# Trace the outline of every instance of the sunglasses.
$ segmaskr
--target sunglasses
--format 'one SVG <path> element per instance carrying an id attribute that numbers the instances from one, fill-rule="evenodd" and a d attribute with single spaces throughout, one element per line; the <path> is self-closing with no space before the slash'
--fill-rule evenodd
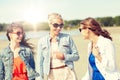
<path id="1" fill-rule="evenodd" d="M 80 32 L 85 29 L 90 29 L 88 30 L 96 31 L 91 28 L 85 27 L 82 28 L 79 28 L 79 30 Z"/>
<path id="2" fill-rule="evenodd" d="M 12 32 L 12 34 L 17 34 L 19 36 L 25 34 L 22 32 Z"/>
<path id="3" fill-rule="evenodd" d="M 55 24 L 52 24 L 54 28 L 59 28 L 57 27 L 63 28 L 64 24 L 63 23 L 59 24 L 57 23 L 53 23 Z"/>

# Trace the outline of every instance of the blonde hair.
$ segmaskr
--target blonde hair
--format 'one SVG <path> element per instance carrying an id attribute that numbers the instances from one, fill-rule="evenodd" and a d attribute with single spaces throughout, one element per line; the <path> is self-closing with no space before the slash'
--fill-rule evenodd
<path id="1" fill-rule="evenodd" d="M 56 13 L 52 13 L 48 15 L 48 23 L 51 23 L 53 19 L 61 19 L 63 22 L 62 16 L 60 14 Z"/>

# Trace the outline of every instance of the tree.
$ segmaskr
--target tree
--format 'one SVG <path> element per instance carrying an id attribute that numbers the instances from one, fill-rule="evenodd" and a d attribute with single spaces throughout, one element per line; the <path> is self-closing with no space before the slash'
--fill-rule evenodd
<path id="1" fill-rule="evenodd" d="M 105 17 L 101 18 L 97 18 L 97 20 L 102 24 L 100 25 L 107 26 L 113 26 L 114 22 L 113 18 L 111 17 Z"/>
<path id="2" fill-rule="evenodd" d="M 116 16 L 114 19 L 114 22 L 116 26 L 120 26 L 120 16 Z"/>
<path id="3" fill-rule="evenodd" d="M 2 23 L 0 25 L 0 31 L 5 31 L 7 27 L 8 24 Z"/>
<path id="4" fill-rule="evenodd" d="M 0 31 L 4 30 L 3 29 L 3 25 L 1 23 L 0 25 Z"/>

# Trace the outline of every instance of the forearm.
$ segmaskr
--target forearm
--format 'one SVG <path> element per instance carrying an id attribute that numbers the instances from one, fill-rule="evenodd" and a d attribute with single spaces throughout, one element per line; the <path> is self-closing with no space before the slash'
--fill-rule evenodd
<path id="1" fill-rule="evenodd" d="M 102 58 L 100 54 L 98 54 L 94 56 L 99 60 L 97 61 L 102 62 Z"/>
<path id="2" fill-rule="evenodd" d="M 65 54 L 64 56 L 66 61 L 77 61 L 79 59 L 79 55 L 77 54 Z"/>

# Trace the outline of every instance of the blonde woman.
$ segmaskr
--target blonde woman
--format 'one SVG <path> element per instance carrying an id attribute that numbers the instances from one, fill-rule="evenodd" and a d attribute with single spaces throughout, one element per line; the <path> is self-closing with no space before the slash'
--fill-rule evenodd
<path id="1" fill-rule="evenodd" d="M 61 33 L 62 28 L 63 30 L 64 24 L 63 20 L 60 14 L 56 13 L 52 13 L 48 15 L 48 22 L 50 29 L 50 33 L 47 35 L 43 37 L 39 40 L 38 49 L 38 59 L 40 59 L 40 65 L 39 63 L 40 71 L 39 69 L 40 73 L 40 77 L 41 79 L 39 80 L 43 80 L 44 78 L 44 74 L 47 75 L 48 79 L 49 80 L 76 80 L 76 76 L 74 72 L 74 64 L 73 62 L 78 60 L 79 59 L 79 55 L 76 47 L 71 37 L 67 34 Z"/>

